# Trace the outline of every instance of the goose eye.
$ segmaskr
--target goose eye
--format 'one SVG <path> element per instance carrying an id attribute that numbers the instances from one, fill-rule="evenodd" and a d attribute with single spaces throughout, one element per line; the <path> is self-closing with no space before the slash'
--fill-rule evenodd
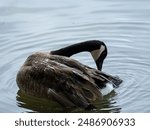
<path id="1" fill-rule="evenodd" d="M 107 56 L 107 52 L 105 51 L 102 53 L 102 57 L 106 58 L 105 57 Z"/>

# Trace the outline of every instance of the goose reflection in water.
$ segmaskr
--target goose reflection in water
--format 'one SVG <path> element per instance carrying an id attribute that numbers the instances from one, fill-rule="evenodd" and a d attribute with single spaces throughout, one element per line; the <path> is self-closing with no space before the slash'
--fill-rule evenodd
<path id="1" fill-rule="evenodd" d="M 114 98 L 117 94 L 115 91 L 113 91 L 107 95 L 102 98 L 104 99 L 100 102 L 95 102 L 96 109 L 86 110 L 79 108 L 65 108 L 61 106 L 61 105 L 54 101 L 44 98 L 38 98 L 34 96 L 31 96 L 18 90 L 16 98 L 17 102 L 17 105 L 21 108 L 27 109 L 24 111 L 30 113 L 33 113 L 31 112 L 48 113 L 78 113 L 82 112 L 103 113 L 120 113 L 121 111 L 121 110 L 120 106 L 118 106 Z"/>

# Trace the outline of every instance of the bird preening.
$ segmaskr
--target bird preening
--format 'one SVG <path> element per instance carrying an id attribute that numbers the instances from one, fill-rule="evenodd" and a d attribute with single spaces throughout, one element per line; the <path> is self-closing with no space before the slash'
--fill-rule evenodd
<path id="1" fill-rule="evenodd" d="M 103 62 L 107 55 L 107 48 L 104 42 L 96 40 L 89 40 L 91 41 L 86 41 L 78 43 L 56 50 L 49 52 L 37 52 L 29 56 L 18 72 L 16 81 L 21 91 L 25 92 L 27 94 L 39 97 L 47 98 L 55 101 L 64 107 L 79 107 L 89 109 L 95 108 L 94 103 L 97 101 L 101 101 L 103 96 L 109 93 L 123 81 L 120 78 L 104 73 L 102 69 Z M 70 58 L 73 55 L 85 51 L 91 53 L 97 67 L 97 69 L 87 66 L 74 59 Z"/>

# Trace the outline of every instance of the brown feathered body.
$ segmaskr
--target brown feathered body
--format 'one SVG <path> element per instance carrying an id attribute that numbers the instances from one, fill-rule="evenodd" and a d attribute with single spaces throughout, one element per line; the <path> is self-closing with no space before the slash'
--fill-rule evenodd
<path id="1" fill-rule="evenodd" d="M 119 84 L 121 80 L 115 77 L 106 74 L 96 69 L 88 67 L 88 66 L 82 64 L 74 59 L 62 56 L 52 55 L 50 53 L 46 52 L 38 52 L 29 56 L 23 65 L 20 69 L 17 75 L 17 83 L 21 91 L 23 91 L 28 94 L 40 97 L 50 98 L 48 99 L 54 100 L 63 106 L 68 107 L 72 107 L 76 106 L 86 108 L 93 107 L 94 102 L 102 99 L 102 95 L 99 89 L 103 87 L 104 87 L 107 82 L 112 82 L 115 84 Z"/>

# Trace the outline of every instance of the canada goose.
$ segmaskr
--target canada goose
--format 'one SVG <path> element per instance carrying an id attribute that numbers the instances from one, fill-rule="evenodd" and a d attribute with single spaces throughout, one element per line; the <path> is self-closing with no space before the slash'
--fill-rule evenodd
<path id="1" fill-rule="evenodd" d="M 105 44 L 101 41 L 95 40 L 90 40 L 92 41 L 87 41 L 79 43 L 57 50 L 49 52 L 37 52 L 29 56 L 23 65 L 20 69 L 17 75 L 17 79 L 16 80 L 20 90 L 31 95 L 42 97 L 51 98 L 49 99 L 54 100 L 60 104 L 65 107 L 81 107 L 86 109 L 90 109 L 94 108 L 94 102 L 102 99 L 102 96 L 112 91 L 114 86 L 117 86 L 123 81 L 117 77 L 112 76 L 105 73 L 101 72 L 103 62 L 107 54 L 107 48 Z M 98 70 L 87 66 L 82 64 L 76 60 L 70 58 L 71 55 L 85 51 L 90 52 L 97 66 Z M 106 86 L 109 88 L 106 93 L 103 91 Z"/>

